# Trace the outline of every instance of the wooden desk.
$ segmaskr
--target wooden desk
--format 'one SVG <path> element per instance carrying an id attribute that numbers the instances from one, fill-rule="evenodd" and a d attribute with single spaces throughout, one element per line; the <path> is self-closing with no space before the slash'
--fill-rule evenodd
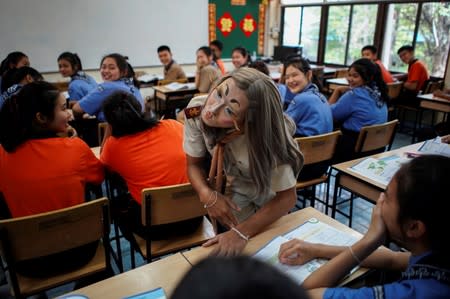
<path id="1" fill-rule="evenodd" d="M 349 85 L 347 79 L 345 78 L 332 78 L 330 79 L 326 79 L 326 82 L 330 91 L 334 90 L 341 86 L 347 86 Z"/>
<path id="2" fill-rule="evenodd" d="M 357 164 L 368 157 L 361 158 L 333 165 L 331 166 L 339 172 L 336 175 L 334 192 L 332 202 L 332 217 L 335 218 L 337 197 L 339 187 L 343 188 L 364 198 L 373 203 L 376 203 L 380 193 L 386 189 L 386 185 L 377 182 L 359 174 L 351 169 L 351 167 Z M 423 143 L 423 142 L 410 145 L 393 150 L 370 156 L 370 157 L 379 158 L 387 157 L 396 154 L 401 156 L 406 152 L 411 151 L 413 152 L 418 150 Z"/>
<path id="3" fill-rule="evenodd" d="M 243 253 L 247 255 L 253 255 L 261 248 L 275 237 L 286 233 L 302 224 L 311 218 L 316 218 L 321 221 L 330 225 L 337 229 L 359 238 L 363 235 L 357 232 L 345 225 L 311 207 L 308 207 L 282 217 L 268 227 L 261 233 L 253 237 L 246 246 Z M 199 247 L 182 253 L 191 264 L 193 265 L 207 257 L 214 247 Z M 342 282 L 345 284 L 367 272 L 369 270 L 364 268 L 357 271 L 344 281 Z"/>
<path id="4" fill-rule="evenodd" d="M 437 111 L 448 113 L 450 112 L 450 101 L 443 98 L 437 97 L 431 93 L 429 94 L 423 94 L 416 96 L 421 100 L 420 103 L 420 107 Z"/>
<path id="5" fill-rule="evenodd" d="M 157 100 L 157 104 L 158 102 L 159 101 L 164 102 L 166 107 L 168 106 L 170 100 L 171 101 L 177 101 L 186 99 L 186 97 L 191 96 L 192 96 L 198 92 L 197 88 L 192 83 L 188 83 L 191 84 L 190 88 L 183 89 L 177 90 L 172 90 L 168 89 L 165 85 L 159 86 L 154 86 L 153 88 L 155 91 L 155 97 Z M 161 107 L 160 108 L 158 103 L 156 109 L 156 113 L 160 113 Z"/>
<path id="6" fill-rule="evenodd" d="M 86 296 L 91 299 L 100 298 L 122 298 L 160 287 L 164 289 L 167 297 L 169 298 L 180 280 L 191 267 L 187 260 L 179 253 L 178 253 L 165 258 L 104 280 L 80 289 L 74 291 L 65 295 L 71 295 L 78 294 Z"/>

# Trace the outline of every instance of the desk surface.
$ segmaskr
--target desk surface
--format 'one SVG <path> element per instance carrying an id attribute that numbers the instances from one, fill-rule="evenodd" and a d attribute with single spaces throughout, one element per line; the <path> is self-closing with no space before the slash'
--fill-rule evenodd
<path id="1" fill-rule="evenodd" d="M 406 146 L 393 150 L 374 155 L 353 160 L 344 162 L 338 164 L 332 165 L 333 168 L 339 171 L 359 179 L 364 181 L 367 183 L 377 187 L 383 190 L 386 190 L 386 185 L 379 183 L 359 174 L 351 169 L 351 167 L 357 164 L 361 161 L 369 157 L 377 158 L 381 158 L 390 156 L 395 154 L 402 155 L 406 152 L 414 152 L 418 150 L 423 143 L 423 142 L 418 143 Z"/>
<path id="2" fill-rule="evenodd" d="M 179 89 L 175 90 L 169 89 L 164 85 L 158 86 L 153 86 L 152 88 L 158 92 L 165 93 L 163 94 L 178 93 L 189 93 L 196 92 L 197 90 L 197 89 L 193 83 L 182 83 L 185 84 L 189 87 L 187 88 Z"/>
<path id="3" fill-rule="evenodd" d="M 360 233 L 322 213 L 311 207 L 308 207 L 282 217 L 265 229 L 265 231 L 255 236 L 249 241 L 244 250 L 243 254 L 251 255 L 257 252 L 261 248 L 275 237 L 286 233 L 302 224 L 311 218 L 316 218 L 321 221 L 330 225 L 337 229 L 357 237 L 361 237 Z M 199 247 L 182 253 L 191 264 L 195 264 L 207 257 L 213 248 L 214 247 L 203 248 L 205 247 Z M 357 271 L 346 280 L 343 283 L 350 281 L 358 277 L 367 271 L 367 269 L 361 269 Z"/>
<path id="4" fill-rule="evenodd" d="M 431 93 L 427 94 L 423 94 L 417 95 L 417 99 L 418 98 L 422 100 L 435 101 L 433 102 L 445 103 L 449 105 L 450 105 L 450 101 L 446 99 L 439 97 L 435 96 Z"/>
<path id="5" fill-rule="evenodd" d="M 349 84 L 346 78 L 330 78 L 332 79 L 328 79 L 325 81 L 329 84 L 342 85 L 347 85 Z"/>
<path id="6" fill-rule="evenodd" d="M 168 299 L 180 280 L 191 267 L 187 260 L 179 253 L 168 257 L 115 276 L 74 291 L 69 294 L 72 295 L 78 294 L 86 296 L 91 299 L 100 298 L 122 298 L 161 287 L 163 288 Z"/>

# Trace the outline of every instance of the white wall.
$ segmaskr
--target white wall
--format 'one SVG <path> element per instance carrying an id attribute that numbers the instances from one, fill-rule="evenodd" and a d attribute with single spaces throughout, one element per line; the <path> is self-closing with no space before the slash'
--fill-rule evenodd
<path id="1" fill-rule="evenodd" d="M 156 50 L 159 45 L 166 44 L 170 46 L 178 63 L 195 63 L 195 49 L 208 43 L 208 0 L 132 0 L 126 1 L 112 0 L 0 0 L 0 56 L 5 57 L 9 52 L 17 50 L 24 52 L 29 56 L 32 66 L 42 72 L 57 71 L 57 56 L 64 51 L 78 52 L 85 69 L 98 69 L 102 55 L 114 52 L 129 56 L 130 63 L 134 66 L 160 65 Z"/>

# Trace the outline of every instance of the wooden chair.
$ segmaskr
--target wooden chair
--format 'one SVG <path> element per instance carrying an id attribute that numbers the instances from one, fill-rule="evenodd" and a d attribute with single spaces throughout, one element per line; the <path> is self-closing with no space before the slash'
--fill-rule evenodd
<path id="1" fill-rule="evenodd" d="M 348 68 L 344 68 L 340 69 L 337 69 L 335 73 L 335 78 L 343 78 L 347 77 L 348 73 Z"/>
<path id="2" fill-rule="evenodd" d="M 388 95 L 391 101 L 397 99 L 400 94 L 402 90 L 403 86 L 403 82 L 399 81 L 391 83 L 389 83 L 387 85 L 388 91 Z"/>
<path id="3" fill-rule="evenodd" d="M 340 135 L 342 135 L 341 131 L 336 131 L 329 133 L 315 136 L 295 138 L 304 157 L 304 166 L 316 163 L 330 161 L 333 157 L 337 144 Z M 329 195 L 329 183 L 330 173 L 328 172 L 317 178 L 311 179 L 307 181 L 298 181 L 296 185 L 296 191 L 311 187 L 313 187 L 313 195 L 311 199 L 311 206 L 314 207 L 315 200 L 317 200 L 324 203 L 326 207 L 326 212 L 327 214 L 329 205 L 328 201 Z M 315 186 L 326 182 L 326 196 L 324 202 L 315 197 Z"/>
<path id="4" fill-rule="evenodd" d="M 110 261 L 110 247 L 103 244 L 109 244 L 108 240 L 110 228 L 109 220 L 108 201 L 105 197 L 82 204 L 63 209 L 35 215 L 5 220 L 0 221 L 0 236 L 1 254 L 8 266 L 11 288 L 16 298 L 24 298 L 75 280 L 104 271 L 112 272 Z M 103 240 L 99 245 L 93 259 L 82 267 L 71 272 L 61 273 L 52 277 L 38 278 L 23 276 L 16 272 L 16 263 L 26 260 L 62 252 L 98 240 Z"/>
<path id="5" fill-rule="evenodd" d="M 382 124 L 362 127 L 359 134 L 355 147 L 355 152 L 357 155 L 357 157 L 362 157 L 385 151 L 386 150 L 390 150 L 395 136 L 396 129 L 398 125 L 399 121 L 396 119 Z M 332 207 L 333 213 L 337 212 L 343 215 L 349 219 L 349 226 L 352 227 L 353 201 L 355 196 L 352 192 L 350 198 L 343 200 L 338 203 L 334 203 Z M 350 200 L 350 204 L 349 215 L 337 209 L 337 206 L 346 202 Z"/>
<path id="6" fill-rule="evenodd" d="M 107 122 L 99 122 L 98 125 L 98 140 L 100 147 L 102 144 L 103 140 L 108 124 Z"/>
<path id="7" fill-rule="evenodd" d="M 207 213 L 190 183 L 184 184 L 144 189 L 142 192 L 142 224 L 146 228 L 148 237 L 144 239 L 135 234 L 134 235 L 137 244 L 143 257 L 150 263 L 153 258 L 193 247 L 201 244 L 214 236 L 214 230 L 212 225 L 205 216 L 203 221 L 196 231 L 190 234 L 177 236 L 163 240 L 151 240 L 151 226 L 156 225 L 168 224 L 207 215 Z"/>

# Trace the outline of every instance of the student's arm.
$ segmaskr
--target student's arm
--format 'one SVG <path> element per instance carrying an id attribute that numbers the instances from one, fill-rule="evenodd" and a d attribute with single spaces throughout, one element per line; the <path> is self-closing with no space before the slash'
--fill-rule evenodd
<path id="1" fill-rule="evenodd" d="M 341 96 L 350 89 L 348 86 L 340 86 L 335 89 L 334 90 L 332 94 L 328 100 L 328 102 L 330 105 L 336 103 Z"/>
<path id="2" fill-rule="evenodd" d="M 243 222 L 234 227 L 245 236 L 251 237 L 259 233 L 267 226 L 289 212 L 295 204 L 296 198 L 295 187 L 290 188 L 276 193 L 276 196 L 267 203 L 253 215 Z M 232 230 L 218 235 L 208 241 L 204 246 L 211 246 L 209 245 L 217 244 L 216 248 L 212 251 L 211 255 L 232 256 L 240 254 L 244 248 L 247 242 L 234 231 Z"/>
<path id="3" fill-rule="evenodd" d="M 337 284 L 337 282 L 350 272 L 351 269 L 358 265 L 358 260 L 361 261 L 365 259 L 377 249 L 382 244 L 386 234 L 386 227 L 381 215 L 381 208 L 384 202 L 384 195 L 382 192 L 372 213 L 372 220 L 368 231 L 363 238 L 347 249 L 343 251 L 324 265 L 310 275 L 303 283 L 303 287 L 307 289 L 311 289 L 331 287 Z"/>
<path id="4" fill-rule="evenodd" d="M 79 103 L 80 102 L 75 102 L 72 107 L 72 110 L 74 114 L 74 116 L 78 117 L 82 117 L 82 116 L 85 112 L 81 107 Z"/>
<path id="5" fill-rule="evenodd" d="M 418 82 L 419 81 L 406 81 L 408 82 L 404 82 L 403 87 L 408 90 L 412 91 L 416 91 L 417 86 Z"/>

